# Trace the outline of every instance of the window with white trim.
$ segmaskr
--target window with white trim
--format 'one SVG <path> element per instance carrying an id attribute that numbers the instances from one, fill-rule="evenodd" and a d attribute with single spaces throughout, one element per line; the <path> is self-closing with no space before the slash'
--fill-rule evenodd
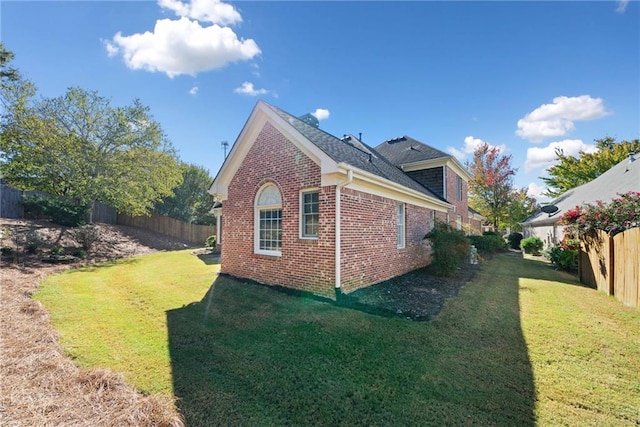
<path id="1" fill-rule="evenodd" d="M 397 225 L 397 249 L 401 249 L 405 247 L 405 205 L 402 203 L 397 203 L 397 217 L 396 221 Z"/>
<path id="2" fill-rule="evenodd" d="M 458 230 L 462 230 L 462 216 L 458 215 L 456 217 L 456 229 Z"/>
<path id="3" fill-rule="evenodd" d="M 265 184 L 259 191 L 256 197 L 255 207 L 254 232 L 254 252 L 258 254 L 280 256 L 282 243 L 282 200 L 280 192 L 274 184 Z"/>
<path id="4" fill-rule="evenodd" d="M 318 238 L 319 218 L 319 191 L 315 190 L 309 190 L 301 192 L 300 211 L 301 225 L 300 234 L 301 238 Z"/>

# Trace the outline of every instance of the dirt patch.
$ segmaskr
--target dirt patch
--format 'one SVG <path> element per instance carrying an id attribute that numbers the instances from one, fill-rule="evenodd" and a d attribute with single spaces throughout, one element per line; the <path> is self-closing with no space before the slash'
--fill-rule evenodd
<path id="1" fill-rule="evenodd" d="M 368 311 L 416 320 L 428 320 L 434 317 L 439 313 L 447 299 L 457 296 L 460 290 L 467 282 L 471 280 L 479 269 L 480 264 L 465 264 L 457 270 L 455 274 L 450 277 L 440 277 L 435 275 L 429 267 L 417 270 L 381 283 L 358 290 L 347 295 L 350 303 L 370 308 Z"/>
<path id="2" fill-rule="evenodd" d="M 0 219 L 0 229 L 3 233 L 0 247 L 13 247 L 16 256 L 2 258 L 0 276 L 1 291 L 0 320 L 0 425 L 21 426 L 47 425 L 102 426 L 180 426 L 184 424 L 171 399 L 160 395 L 145 396 L 126 383 L 121 374 L 102 369 L 79 369 L 62 351 L 58 344 L 58 336 L 49 321 L 48 313 L 41 304 L 31 298 L 41 280 L 47 275 L 77 266 L 164 250 L 184 249 L 186 244 L 167 237 L 136 228 L 99 224 L 101 238 L 86 258 L 67 265 L 43 263 L 54 246 L 62 247 L 65 253 L 71 254 L 80 247 L 73 239 L 68 229 L 43 221 L 28 221 Z M 22 247 L 17 247 L 11 236 L 22 235 L 35 228 L 43 241 L 35 254 L 25 254 Z"/>

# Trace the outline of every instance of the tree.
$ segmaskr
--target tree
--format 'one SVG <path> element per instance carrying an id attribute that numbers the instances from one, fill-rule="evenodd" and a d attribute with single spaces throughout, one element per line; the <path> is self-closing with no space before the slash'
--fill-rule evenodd
<path id="1" fill-rule="evenodd" d="M 173 188 L 181 182 L 181 176 L 175 156 L 175 152 L 159 125 L 149 114 L 149 109 L 136 100 L 128 107 L 112 107 L 108 99 L 80 88 L 70 88 L 64 96 L 44 99 L 40 102 L 11 109 L 2 122 L 2 138 L 0 143 L 1 169 L 10 184 L 24 189 L 41 191 L 71 199 L 82 205 L 89 205 L 97 201 L 111 205 L 121 212 L 137 215 L 148 213 L 157 201 L 171 194 Z"/>
<path id="2" fill-rule="evenodd" d="M 539 206 L 536 199 L 530 196 L 526 188 L 513 188 L 508 198 L 507 213 L 503 221 L 500 225 L 500 228 L 508 228 L 513 232 L 522 230 L 522 226 L 519 224 L 523 221 L 539 208 Z"/>
<path id="3" fill-rule="evenodd" d="M 473 160 L 468 166 L 473 176 L 469 183 L 470 197 L 470 206 L 486 217 L 493 225 L 497 229 L 508 215 L 509 203 L 512 191 L 512 182 L 516 170 L 511 167 L 512 156 L 501 155 L 499 149 L 484 143 L 475 150 Z"/>
<path id="4" fill-rule="evenodd" d="M 196 165 L 181 163 L 180 168 L 182 175 L 182 183 L 174 189 L 173 194 L 156 205 L 155 212 L 159 214 L 164 215 L 190 223 L 209 225 L 215 224 L 215 218 L 209 213 L 214 203 L 213 196 L 207 193 L 213 179 L 209 174 L 208 170 Z"/>
<path id="5" fill-rule="evenodd" d="M 551 197 L 556 197 L 570 189 L 591 181 L 623 160 L 631 153 L 640 153 L 640 140 L 625 141 L 616 142 L 614 138 L 607 137 L 595 140 L 597 151 L 593 153 L 580 152 L 578 157 L 567 155 L 560 149 L 556 149 L 557 163 L 546 170 L 550 177 L 540 177 L 547 185 L 546 194 Z"/>

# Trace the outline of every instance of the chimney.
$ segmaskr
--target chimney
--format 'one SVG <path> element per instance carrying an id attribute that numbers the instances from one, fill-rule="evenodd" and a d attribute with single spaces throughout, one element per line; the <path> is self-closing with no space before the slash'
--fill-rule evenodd
<path id="1" fill-rule="evenodd" d="M 635 153 L 631 152 L 628 155 L 629 159 L 629 162 L 632 163 L 636 160 L 634 156 L 635 156 Z"/>

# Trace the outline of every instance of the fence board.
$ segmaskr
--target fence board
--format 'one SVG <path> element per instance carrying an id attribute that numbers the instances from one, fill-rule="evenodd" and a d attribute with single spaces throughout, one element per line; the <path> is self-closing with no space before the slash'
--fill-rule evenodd
<path id="1" fill-rule="evenodd" d="M 209 236 L 216 234 L 216 227 L 187 223 L 165 216 L 154 214 L 148 217 L 144 216 L 133 217 L 125 214 L 120 214 L 118 217 L 118 224 L 132 226 L 145 229 L 169 236 L 191 243 L 203 244 Z"/>
<path id="2" fill-rule="evenodd" d="M 611 259 L 611 250 L 610 239 L 607 233 L 601 231 L 597 231 L 591 233 L 581 240 L 581 248 L 579 262 L 579 272 L 580 282 L 596 288 L 610 295 L 614 293 L 611 267 L 610 263 Z"/>
<path id="3" fill-rule="evenodd" d="M 613 237 L 613 243 L 615 255 L 614 262 L 614 294 L 617 299 L 627 306 L 636 307 L 640 307 L 640 247 L 640 228 L 632 228 Z"/>

